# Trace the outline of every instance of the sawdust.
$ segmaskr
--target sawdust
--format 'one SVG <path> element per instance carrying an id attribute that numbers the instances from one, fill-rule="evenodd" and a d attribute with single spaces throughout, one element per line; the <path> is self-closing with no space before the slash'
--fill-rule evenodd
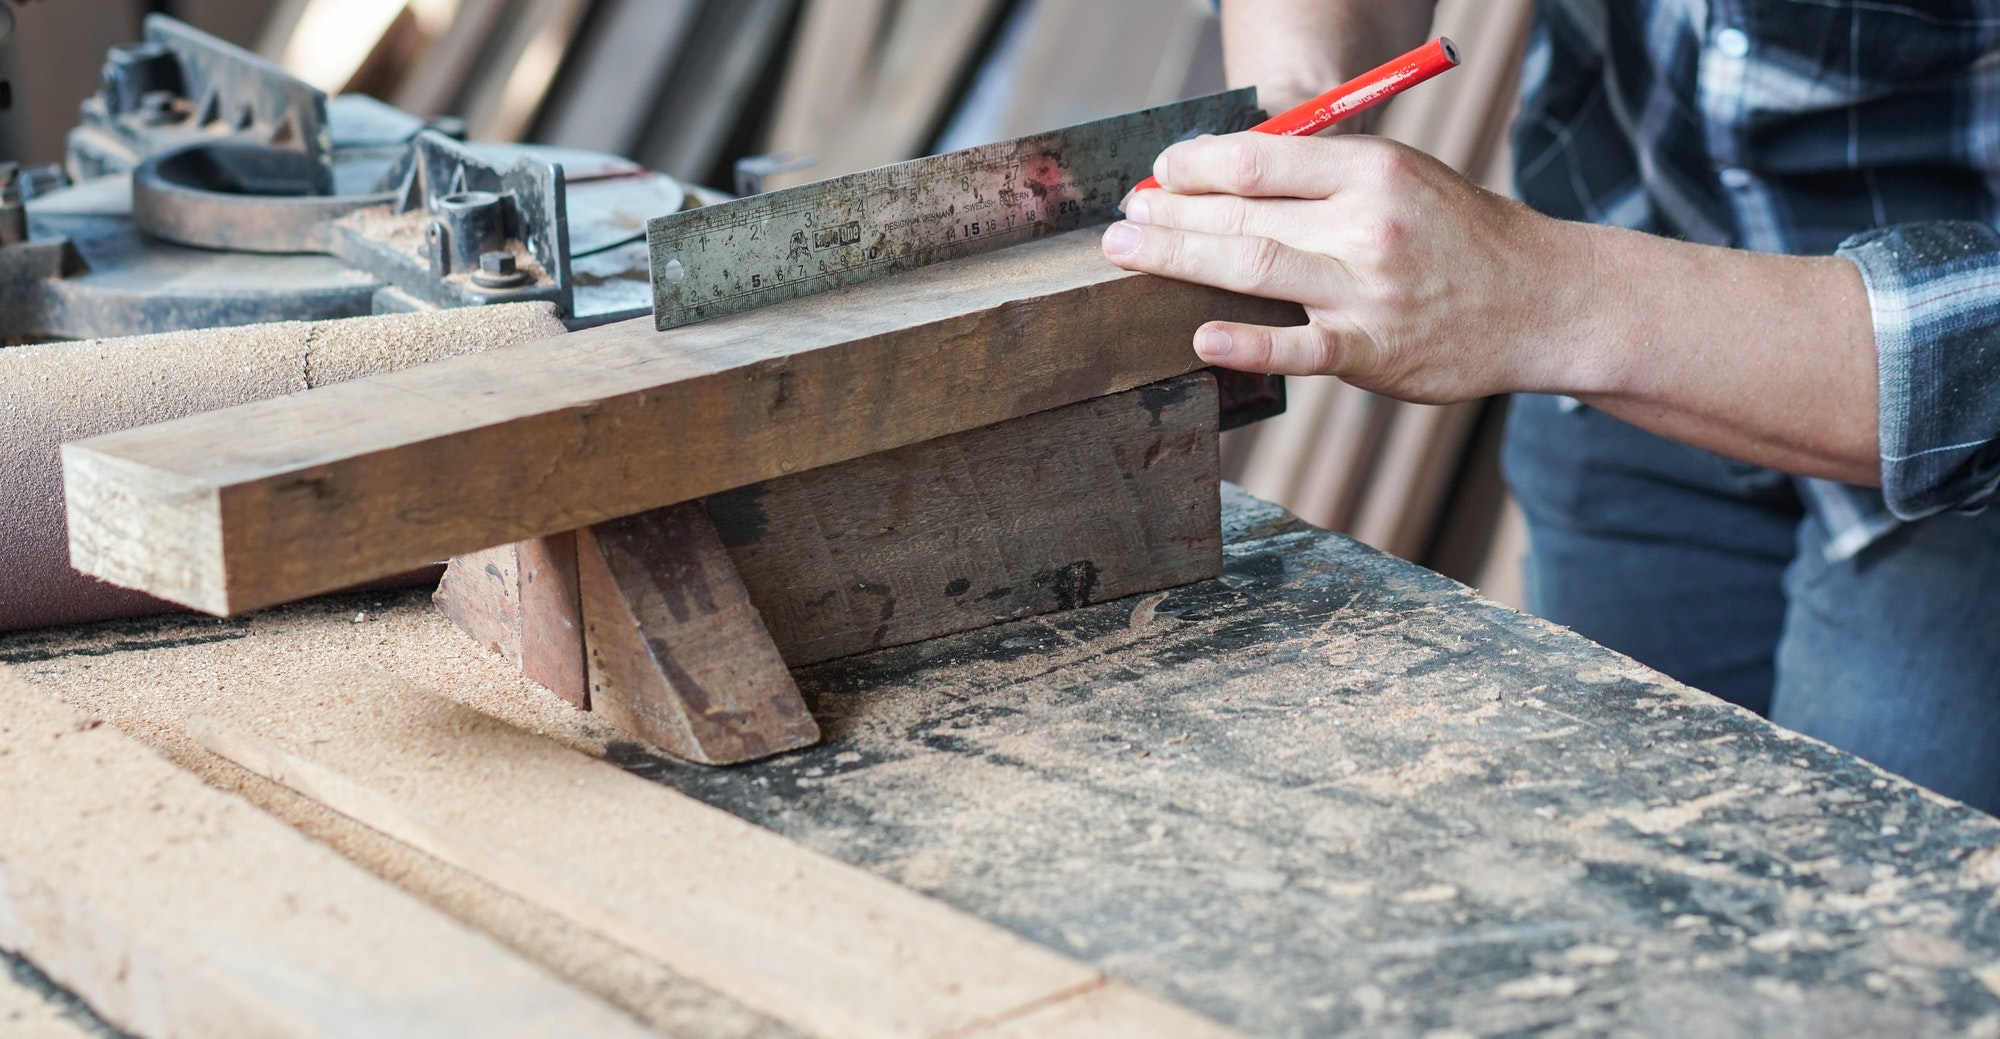
<path id="1" fill-rule="evenodd" d="M 1727 805 L 1744 797 L 1748 791 L 1741 789 L 1724 789 L 1685 802 L 1637 811 L 1619 811 L 1611 813 L 1611 817 L 1621 819 L 1643 834 L 1655 835 L 1672 833 L 1700 819 L 1711 809 Z"/>
<path id="2" fill-rule="evenodd" d="M 1991 821 L 1653 677 L 1543 622 L 1464 609 L 1459 593 L 1349 543 L 1279 529 L 1266 543 L 1235 545 L 1223 580 L 817 666 L 799 674 L 829 744 L 748 770 L 628 764 L 810 846 L 962 907 L 1258 1033 L 1307 1034 L 1345 1029 L 1410 1035 L 1443 1020 L 1477 1034 L 1979 1034 L 1994 1007 L 1973 965 L 1994 959 L 1985 921 L 2000 831 Z M 265 615 L 258 641 L 89 655 L 117 643 L 233 628 L 134 628 L 22 668 L 66 697 L 141 698 L 190 684 L 177 667 L 203 661 L 209 683 L 247 686 L 358 666 L 385 670 L 591 750 L 608 739 L 442 624 L 417 597 L 345 598 Z M 523 921 L 463 893 L 453 911 L 530 943 Z M 1497 986 L 1539 976 L 1524 992 L 1575 988 L 1568 996 L 1500 997 Z M 622 1006 L 647 1002 L 638 985 L 596 978 Z M 1942 937 L 1965 948 L 1967 966 L 1943 967 L 1951 948 L 1897 933 Z M 1399 892 L 1451 885 L 1453 899 L 1397 901 Z M 133 655 L 159 658 L 158 671 L 133 678 Z M 570 952 L 563 972 L 593 970 L 588 952 Z M 445 890 L 419 870 L 401 883 Z M 0 660 L 31 647 L 0 639 Z"/>
<path id="3" fill-rule="evenodd" d="M 170 608 L 156 599 L 89 579 L 70 569 L 58 447 L 65 442 L 294 392 L 497 346 L 558 334 L 565 328 L 549 303 L 524 303 L 332 321 L 277 323 L 123 338 L 31 345 L 0 350 L 0 574 L 0 631 L 159 612 Z"/>
<path id="4" fill-rule="evenodd" d="M 338 670 L 380 671 L 451 696 L 464 704 L 587 752 L 599 753 L 616 734 L 533 683 L 438 616 L 420 592 L 389 592 L 328 598 L 224 621 L 189 616 L 165 617 L 0 637 L 0 656 L 12 673 L 152 745 L 214 786 L 235 792 L 386 879 L 672 1036 L 773 1039 L 794 1034 L 596 935 L 208 753 L 188 737 L 186 717 L 199 712 L 234 714 L 247 710 L 283 717 L 300 685 Z"/>

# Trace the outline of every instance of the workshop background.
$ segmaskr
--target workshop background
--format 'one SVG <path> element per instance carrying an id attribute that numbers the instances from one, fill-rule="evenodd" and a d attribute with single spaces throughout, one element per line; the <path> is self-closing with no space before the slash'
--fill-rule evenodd
<path id="1" fill-rule="evenodd" d="M 1218 26 L 1209 0 L 277 0 L 58 0 L 20 8 L 15 37 L 1 59 L 15 88 L 14 106 L 0 116 L 0 149 L 27 164 L 59 162 L 80 101 L 97 90 L 105 49 L 142 38 L 141 18 L 160 11 L 267 56 L 322 90 L 367 93 L 420 116 L 460 119 L 469 140 L 540 142 L 621 154 L 682 180 L 739 191 L 739 159 L 771 155 L 815 158 L 810 168 L 763 162 L 766 189 L 1102 117 L 1223 88 Z M 1307 519 L 1473 585 L 1495 600 L 1519 606 L 1525 533 L 1498 473 L 1503 399 L 1434 408 L 1391 401 L 1329 379 L 1291 379 L 1286 415 L 1224 436 L 1224 476 Z M 1379 132 L 1424 149 L 1493 190 L 1508 188 L 1506 133 L 1516 105 L 1516 72 L 1526 35 L 1530 0 L 1442 0 L 1436 29 L 1461 44 L 1465 67 L 1390 104 Z"/>

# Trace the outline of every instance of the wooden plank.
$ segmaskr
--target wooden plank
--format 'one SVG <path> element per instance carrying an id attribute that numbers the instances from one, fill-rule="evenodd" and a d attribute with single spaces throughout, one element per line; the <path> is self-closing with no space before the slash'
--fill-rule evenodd
<path id="1" fill-rule="evenodd" d="M 646 1034 L 637 1024 L 228 794 L 217 791 L 113 730 L 0 671 L 0 786 L 7 790 L 6 826 L 0 826 L 0 946 L 26 957 L 121 1029 L 149 1036 L 542 1036 L 558 1034 L 633 1037 Z"/>
<path id="2" fill-rule="evenodd" d="M 713 496 L 706 501 L 736 566 L 787 664 L 795 667 L 864 651 L 1215 577 L 1222 561 L 1215 378 L 1200 373 Z"/>
<path id="3" fill-rule="evenodd" d="M 740 122 L 793 18 L 798 0 L 736 0 L 704 5 L 688 43 L 653 108 L 652 118 L 635 155 L 645 166 L 685 181 L 706 184 Z"/>
<path id="4" fill-rule="evenodd" d="M 1466 449 L 1466 439 L 1478 416 L 1480 402 L 1474 401 L 1441 406 L 1398 404 L 1383 438 L 1379 461 L 1365 498 L 1355 515 L 1350 532 L 1356 539 L 1408 560 L 1420 560 L 1438 520 L 1440 507 Z"/>
<path id="5" fill-rule="evenodd" d="M 660 96 L 662 87 L 683 52 L 683 44 L 701 9 L 700 0 L 599 0 L 537 120 L 537 140 L 560 146 L 624 155 L 634 151 L 640 131 Z"/>
<path id="6" fill-rule="evenodd" d="M 308 733 L 248 709 L 193 720 L 190 727 L 207 748 L 515 894 L 531 899 L 812 1036 L 990 1036 L 997 1025 L 1106 988 L 1100 972 L 854 867 L 827 858 L 691 798 L 382 675 L 354 673 L 298 689 L 316 721 Z M 1159 1036 L 1233 1036 L 1192 1013 L 1135 992 L 1119 998 Z"/>
<path id="7" fill-rule="evenodd" d="M 863 92 L 870 58 L 876 56 L 876 43 L 893 29 L 891 20 L 897 7 L 888 0 L 806 0 L 785 66 L 764 148 L 767 152 L 814 156 L 817 167 L 787 176 L 774 175 L 766 180 L 767 190 L 851 171 L 822 172 L 830 158 L 821 152 L 834 131 L 846 128 Z"/>
<path id="8" fill-rule="evenodd" d="M 461 0 L 448 24 L 424 52 L 389 100 L 398 107 L 427 119 L 456 111 L 469 77 L 485 52 L 508 10 L 510 0 Z"/>
<path id="9" fill-rule="evenodd" d="M 599 525 L 584 534 L 591 595 L 579 595 L 574 535 L 535 539 L 455 558 L 433 599 L 442 612 L 472 637 L 578 707 L 597 705 L 629 731 L 692 761 L 726 763 L 815 743 L 817 736 L 785 668 L 1215 577 L 1222 559 L 1218 486 L 1216 378 L 1199 371 L 1161 383 L 770 481 L 707 498 L 698 539 L 717 538 L 712 559 L 695 552 L 672 583 L 660 580 L 668 561 L 634 566 L 636 555 L 684 553 L 692 540 L 682 531 L 649 526 L 652 546 L 604 533 L 639 517 Z M 739 735 L 713 734 L 673 687 L 690 683 L 706 701 L 719 689 L 711 671 L 722 671 L 720 691 L 779 732 L 748 753 Z M 766 652 L 761 680 L 789 693 L 775 712 L 735 672 Z M 589 688 L 578 668 L 586 621 L 591 634 Z M 716 609 L 689 617 L 681 593 Z M 692 575 L 703 577 L 699 588 L 676 589 Z"/>
<path id="10" fill-rule="evenodd" d="M 1349 531 L 1379 459 L 1380 448 L 1391 419 L 1400 403 L 1333 379 L 1325 379 L 1335 399 L 1319 427 L 1317 442 L 1303 460 L 1306 470 L 1295 493 L 1296 513 L 1307 521 L 1330 530 Z"/>
<path id="11" fill-rule="evenodd" d="M 1301 320 L 1298 307 L 1124 271 L 1102 261 L 1095 230 L 1086 230 L 664 333 L 643 318 L 63 446 L 72 561 L 83 572 L 221 615 L 305 597 L 483 548 L 562 531 L 1152 383 L 1200 366 L 1189 345 L 1193 330 L 1211 317 L 1280 325 Z"/>
<path id="12" fill-rule="evenodd" d="M 453 559 L 432 599 L 442 612 L 475 639 L 522 670 L 525 675 L 582 710 L 590 707 L 585 661 L 582 609 L 578 593 L 576 536 L 570 532 L 520 542 Z"/>
<path id="13" fill-rule="evenodd" d="M 277 63 L 298 78 L 330 95 L 360 88 L 366 69 L 382 64 L 397 45 L 399 34 L 405 41 L 416 28 L 406 0 L 306 0 L 276 57 Z"/>
<path id="14" fill-rule="evenodd" d="M 462 107 L 470 139 L 509 142 L 521 140 L 542 104 L 589 7 L 590 0 L 534 0 L 526 6 L 492 57 L 491 67 L 481 71 Z"/>
<path id="15" fill-rule="evenodd" d="M 819 0 L 807 6 L 773 122 L 766 150 L 817 157 L 812 168 L 767 177 L 766 190 L 880 166 L 922 155 L 978 56 L 978 46 L 1000 7 L 998 0 L 907 0 L 893 5 L 881 0 Z"/>
<path id="16" fill-rule="evenodd" d="M 821 734 L 700 502 L 688 502 L 592 526 L 576 533 L 576 554 L 585 628 L 591 706 L 612 723 L 677 756 L 706 765 L 734 764 L 812 745 Z"/>
<path id="17" fill-rule="evenodd" d="M 1010 138 L 1170 102 L 1181 96 L 1196 52 L 1216 15 L 1210 4 L 1196 0 L 1040 0 L 1016 10 L 1018 31 L 982 72 L 974 97 L 983 92 L 994 104 L 984 110 L 969 104 L 949 130 L 941 147 L 950 149 Z"/>

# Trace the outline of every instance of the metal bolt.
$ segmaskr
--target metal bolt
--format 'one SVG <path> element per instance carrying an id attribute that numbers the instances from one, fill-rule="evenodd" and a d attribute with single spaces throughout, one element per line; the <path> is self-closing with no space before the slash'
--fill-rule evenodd
<path id="1" fill-rule="evenodd" d="M 178 113 L 173 109 L 179 95 L 167 90 L 153 90 L 145 93 L 140 100 L 139 120 L 146 125 L 158 125 L 178 120 Z"/>
<path id="2" fill-rule="evenodd" d="M 529 280 L 527 274 L 519 269 L 516 258 L 510 251 L 494 250 L 482 253 L 479 260 L 479 270 L 471 275 L 471 281 L 478 286 L 488 288 L 504 288 L 517 286 Z"/>

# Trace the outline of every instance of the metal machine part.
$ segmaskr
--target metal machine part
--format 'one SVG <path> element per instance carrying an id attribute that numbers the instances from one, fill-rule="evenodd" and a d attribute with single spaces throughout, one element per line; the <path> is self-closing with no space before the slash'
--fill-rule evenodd
<path id="1" fill-rule="evenodd" d="M 645 314 L 651 304 L 643 229 L 646 218 L 686 206 L 691 195 L 680 183 L 614 156 L 528 145 L 469 144 L 446 135 L 456 121 L 427 122 L 363 95 L 329 97 L 267 61 L 161 15 L 148 17 L 145 42 L 110 51 L 100 92 L 84 103 L 82 123 L 70 133 L 65 183 L 48 169 L 0 175 L 0 335 L 14 341 L 108 336 L 290 319 L 313 319 L 535 299 L 555 301 L 575 327 Z"/>

